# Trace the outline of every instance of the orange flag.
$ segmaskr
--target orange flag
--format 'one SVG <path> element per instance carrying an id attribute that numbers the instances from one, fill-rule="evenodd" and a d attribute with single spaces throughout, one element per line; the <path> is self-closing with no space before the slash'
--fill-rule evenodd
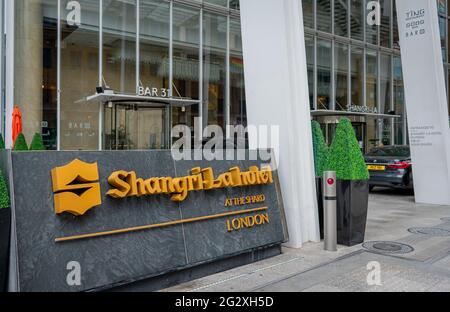
<path id="1" fill-rule="evenodd" d="M 13 144 L 15 144 L 16 139 L 18 135 L 22 132 L 22 115 L 19 107 L 17 106 L 15 106 L 13 111 L 12 118 L 12 136 Z"/>

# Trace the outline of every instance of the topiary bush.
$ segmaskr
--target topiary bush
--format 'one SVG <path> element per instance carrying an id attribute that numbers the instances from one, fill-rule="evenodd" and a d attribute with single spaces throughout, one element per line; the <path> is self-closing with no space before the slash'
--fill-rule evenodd
<path id="1" fill-rule="evenodd" d="M 325 167 L 327 171 L 336 171 L 337 178 L 343 180 L 369 180 L 369 173 L 362 153 L 360 148 L 352 125 L 349 119 L 343 117 L 340 121 L 337 127 L 335 136 L 329 151 L 327 161 Z"/>
<path id="2" fill-rule="evenodd" d="M 43 142 L 42 136 L 40 133 L 36 133 L 33 138 L 30 146 L 30 150 L 35 151 L 41 151 L 46 150 L 46 149 Z"/>
<path id="3" fill-rule="evenodd" d="M 312 121 L 311 125 L 312 129 L 313 148 L 314 156 L 315 169 L 315 173 L 317 177 L 322 177 L 325 167 L 327 159 L 328 152 L 328 148 L 326 144 L 320 124 L 316 121 Z"/>
<path id="4" fill-rule="evenodd" d="M 16 151 L 28 151 L 28 146 L 25 138 L 23 134 L 24 133 L 20 133 L 16 139 L 13 150 Z"/>
<path id="5" fill-rule="evenodd" d="M 0 150 L 4 150 L 5 148 L 5 144 L 2 134 L 0 134 Z"/>
<path id="6" fill-rule="evenodd" d="M 10 199 L 8 189 L 2 172 L 0 169 L 0 209 L 10 208 Z"/>

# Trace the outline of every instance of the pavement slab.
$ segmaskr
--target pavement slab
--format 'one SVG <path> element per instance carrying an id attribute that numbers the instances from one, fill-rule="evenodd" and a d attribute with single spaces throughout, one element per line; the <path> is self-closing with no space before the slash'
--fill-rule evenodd
<path id="1" fill-rule="evenodd" d="M 439 229 L 450 230 L 450 207 L 415 204 L 413 195 L 407 192 L 384 189 L 377 189 L 370 196 L 366 235 L 366 241 L 389 241 L 407 244 L 414 248 L 412 252 L 404 254 L 388 254 L 368 251 L 360 245 L 350 247 L 338 246 L 338 252 L 323 251 L 323 242 L 307 243 L 300 249 L 283 248 L 283 253 L 275 257 L 162 290 L 166 292 L 176 291 L 181 292 L 246 292 L 250 291 L 261 292 L 278 292 L 282 291 L 293 292 L 378 292 L 382 291 L 395 292 L 422 292 L 427 291 L 450 292 L 450 236 L 437 236 L 411 233 L 407 230 L 414 227 L 431 227 Z M 380 270 L 380 285 L 372 285 L 368 283 L 368 263 L 378 263 Z"/>

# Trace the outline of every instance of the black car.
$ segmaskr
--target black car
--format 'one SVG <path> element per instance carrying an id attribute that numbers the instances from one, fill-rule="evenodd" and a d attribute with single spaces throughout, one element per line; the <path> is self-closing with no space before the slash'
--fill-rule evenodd
<path id="1" fill-rule="evenodd" d="M 413 180 L 411 159 L 411 155 L 409 146 L 386 146 L 374 148 L 364 157 L 369 170 L 370 176 L 369 184 L 371 190 L 376 186 L 388 187 L 406 189 L 413 189 Z"/>

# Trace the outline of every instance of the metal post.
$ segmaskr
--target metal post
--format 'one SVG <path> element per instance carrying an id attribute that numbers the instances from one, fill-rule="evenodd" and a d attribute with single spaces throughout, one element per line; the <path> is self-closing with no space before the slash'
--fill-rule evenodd
<path id="1" fill-rule="evenodd" d="M 324 249 L 327 251 L 337 251 L 337 207 L 336 176 L 336 172 L 332 171 L 324 172 L 323 185 L 323 196 L 324 218 Z"/>

